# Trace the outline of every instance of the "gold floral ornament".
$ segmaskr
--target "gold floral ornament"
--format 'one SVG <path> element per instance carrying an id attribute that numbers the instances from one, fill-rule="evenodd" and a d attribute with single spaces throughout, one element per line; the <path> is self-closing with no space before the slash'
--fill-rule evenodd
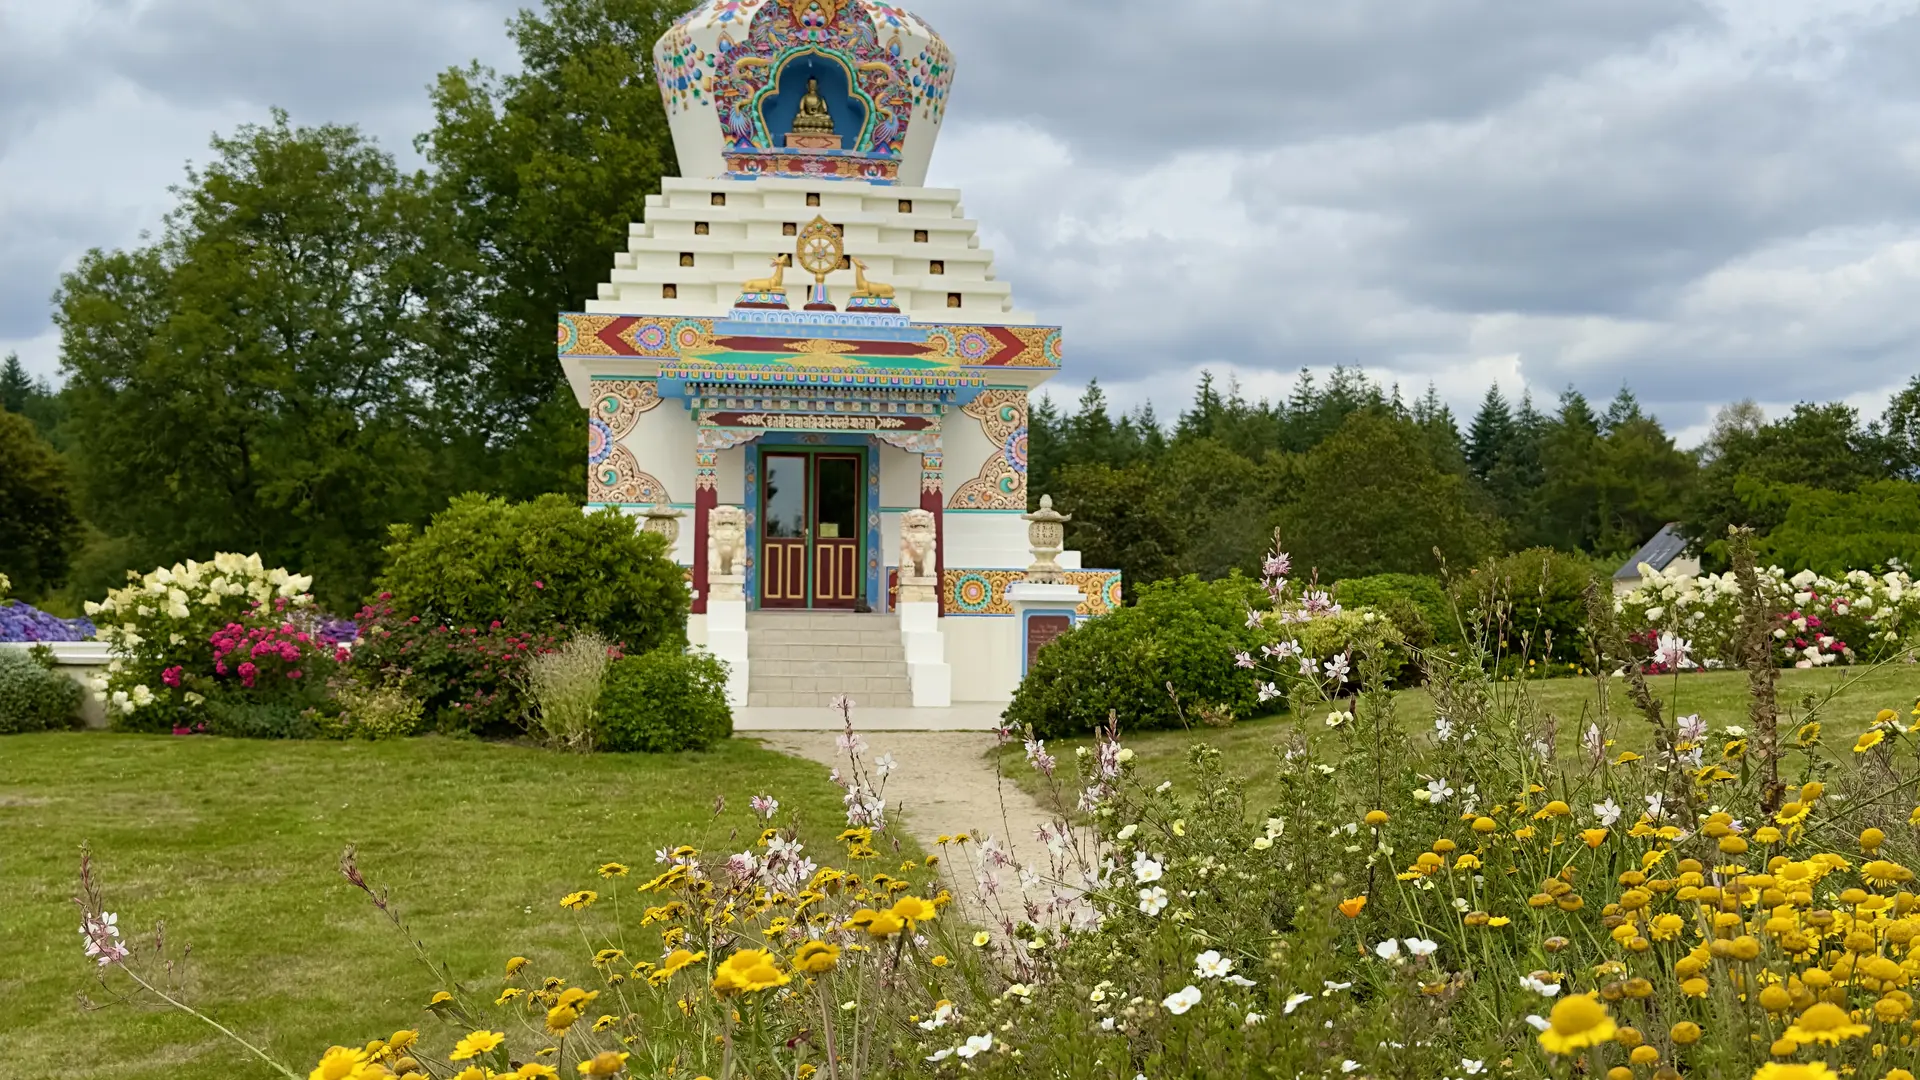
<path id="1" fill-rule="evenodd" d="M 791 977 L 781 969 L 770 951 L 759 949 L 743 949 L 736 952 L 719 966 L 712 987 L 716 995 L 725 997 L 783 986 L 791 981 Z"/>
<path id="2" fill-rule="evenodd" d="M 822 216 L 817 216 L 800 231 L 797 243 L 797 255 L 800 266 L 815 276 L 816 284 L 824 284 L 828 275 L 839 268 L 844 255 L 844 245 L 838 230 Z"/>

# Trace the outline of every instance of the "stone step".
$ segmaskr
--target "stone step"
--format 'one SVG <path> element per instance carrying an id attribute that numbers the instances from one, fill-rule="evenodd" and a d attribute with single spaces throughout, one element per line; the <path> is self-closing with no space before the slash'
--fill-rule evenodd
<path id="1" fill-rule="evenodd" d="M 891 630 L 897 632 L 899 623 L 896 615 L 858 614 L 842 612 L 760 610 L 747 614 L 748 629 L 812 629 Z"/>
<path id="2" fill-rule="evenodd" d="M 750 695 L 768 695 L 781 699 L 810 695 L 824 695 L 828 698 L 842 694 L 861 700 L 863 695 L 882 694 L 902 694 L 911 697 L 911 685 L 905 676 L 889 677 L 791 676 L 763 676 L 751 674 L 749 690 Z"/>
<path id="3" fill-rule="evenodd" d="M 810 611 L 758 611 L 748 615 L 749 703 L 751 707 L 827 708 L 840 695 L 874 708 L 912 708 L 912 695 L 898 617 L 882 615 Z"/>
<path id="4" fill-rule="evenodd" d="M 774 694 L 750 692 L 748 703 L 749 708 L 830 708 L 837 693 L 790 693 Z M 857 709 L 912 709 L 913 703 L 910 692 L 870 692 L 845 694 L 853 700 Z"/>
<path id="5" fill-rule="evenodd" d="M 754 673 L 793 675 L 808 675 L 822 677 L 837 675 L 853 678 L 883 677 L 897 674 L 904 677 L 907 671 L 906 659 L 898 656 L 887 659 L 859 660 L 827 659 L 818 657 L 777 655 L 773 656 L 753 656 L 749 658 L 750 670 Z"/>
<path id="6" fill-rule="evenodd" d="M 905 662 L 904 648 L 898 643 L 890 645 L 852 645 L 816 646 L 794 645 L 753 645 L 750 638 L 749 658 L 756 662 L 764 660 L 788 660 L 820 663 Z"/>
<path id="7" fill-rule="evenodd" d="M 753 644 L 810 646 L 882 646 L 901 642 L 901 634 L 897 627 L 890 629 L 837 629 L 779 628 L 756 627 L 749 623 L 749 641 Z"/>

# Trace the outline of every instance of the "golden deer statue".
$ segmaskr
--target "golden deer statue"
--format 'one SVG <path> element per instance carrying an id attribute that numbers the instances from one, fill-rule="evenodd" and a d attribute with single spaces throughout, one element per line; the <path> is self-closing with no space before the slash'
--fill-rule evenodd
<path id="1" fill-rule="evenodd" d="M 851 260 L 856 270 L 856 288 L 852 296 L 879 299 L 895 299 L 896 289 L 892 284 L 870 281 L 866 276 L 867 264 L 857 258 Z"/>
<path id="2" fill-rule="evenodd" d="M 749 280 L 743 284 L 742 288 L 745 293 L 784 293 L 784 271 L 787 265 L 788 256 L 783 254 L 774 256 L 771 264 L 776 271 L 771 278 Z"/>

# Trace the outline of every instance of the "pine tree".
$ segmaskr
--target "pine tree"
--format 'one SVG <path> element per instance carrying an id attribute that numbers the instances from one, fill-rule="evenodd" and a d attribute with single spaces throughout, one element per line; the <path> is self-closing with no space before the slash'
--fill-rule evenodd
<path id="1" fill-rule="evenodd" d="M 29 404 L 37 397 L 45 394 L 45 389 L 28 376 L 17 354 L 11 352 L 0 366 L 0 410 L 23 415 L 27 413 Z"/>
<path id="2" fill-rule="evenodd" d="M 1610 432 L 1646 419 L 1635 396 L 1624 383 L 1615 397 L 1610 403 L 1602 421 L 1604 431 Z"/>
<path id="3" fill-rule="evenodd" d="M 1488 389 L 1480 409 L 1473 419 L 1467 438 L 1467 459 L 1475 477 L 1485 483 L 1513 448 L 1517 433 L 1514 417 L 1496 382 Z"/>
<path id="4" fill-rule="evenodd" d="M 1465 446 L 1451 409 L 1440 397 L 1433 383 L 1429 382 L 1425 392 L 1412 408 L 1411 417 L 1420 428 L 1431 450 L 1435 464 L 1444 471 L 1464 475 L 1468 470 L 1465 454 Z"/>
<path id="5" fill-rule="evenodd" d="M 1215 386 L 1215 379 L 1211 371 L 1203 369 L 1192 406 L 1180 415 L 1175 431 L 1176 438 L 1181 439 L 1216 437 L 1225 411 L 1225 405 Z"/>

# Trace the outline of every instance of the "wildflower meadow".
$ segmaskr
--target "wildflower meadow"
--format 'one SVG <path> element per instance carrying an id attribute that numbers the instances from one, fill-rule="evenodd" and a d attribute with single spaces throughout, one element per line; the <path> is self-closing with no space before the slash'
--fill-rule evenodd
<path id="1" fill-rule="evenodd" d="M 308 1059 L 281 1062 L 238 1031 L 220 1027 L 266 1074 L 336 1080 L 593 1076 L 744 1078 L 1001 1077 L 1576 1078 L 1619 1080 L 1908 1080 L 1920 1065 L 1913 983 L 1920 970 L 1920 901 L 1911 867 L 1920 855 L 1920 704 L 1911 692 L 1860 715 L 1779 701 L 1785 646 L 1817 604 L 1837 619 L 1879 613 L 1849 644 L 1849 664 L 1908 665 L 1891 613 L 1904 610 L 1907 583 L 1877 577 L 1837 600 L 1838 582 L 1799 582 L 1755 569 L 1750 545 L 1736 535 L 1734 572 L 1685 592 L 1661 580 L 1618 600 L 1591 589 L 1583 638 L 1596 684 L 1623 683 L 1630 709 L 1603 691 L 1578 721 L 1539 709 L 1500 651 L 1533 647 L 1515 596 L 1460 615 L 1479 645 L 1417 655 L 1434 716 L 1417 730 L 1401 720 L 1382 638 L 1363 634 L 1333 653 L 1314 648 L 1319 621 L 1350 615 L 1274 553 L 1247 623 L 1261 643 L 1238 659 L 1292 714 L 1263 759 L 1230 758 L 1193 733 L 1179 775 L 1144 768 L 1117 714 L 1088 740 L 1057 746 L 1010 727 L 1001 736 L 1052 816 L 1018 858 L 987 823 L 966 823 L 925 850 L 899 832 L 890 755 L 874 755 L 854 702 L 840 701 L 839 821 L 796 812 L 797 798 L 770 788 L 672 835 L 553 840 L 577 852 L 577 874 L 524 901 L 563 921 L 572 947 L 501 939 L 486 970 L 447 964 L 415 920 L 399 863 L 346 850 L 337 867 L 357 910 L 333 913 L 387 926 L 396 963 L 413 963 L 420 999 L 374 1031 L 312 1030 Z M 122 927 L 99 867 L 83 862 L 77 949 L 113 1000 L 174 1008 L 215 1026 L 218 1016 L 168 989 L 181 956 Z M 1684 705 L 1708 658 L 1747 672 L 1747 709 L 1737 722 L 1706 722 Z M 1732 613 L 1704 649 L 1701 609 Z"/>

